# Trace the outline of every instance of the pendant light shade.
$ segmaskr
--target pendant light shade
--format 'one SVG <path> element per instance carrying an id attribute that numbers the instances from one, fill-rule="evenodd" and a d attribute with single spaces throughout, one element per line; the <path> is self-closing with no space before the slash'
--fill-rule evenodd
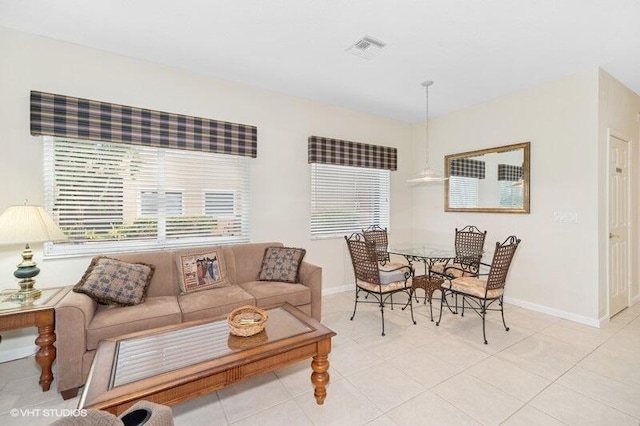
<path id="1" fill-rule="evenodd" d="M 426 110 L 425 133 L 425 167 L 422 171 L 412 178 L 406 181 L 410 183 L 421 183 L 442 182 L 448 179 L 443 177 L 440 173 L 433 169 L 429 166 L 428 157 L 429 120 L 429 87 L 433 85 L 433 81 L 427 80 L 420 84 L 425 87 L 426 95 Z"/>

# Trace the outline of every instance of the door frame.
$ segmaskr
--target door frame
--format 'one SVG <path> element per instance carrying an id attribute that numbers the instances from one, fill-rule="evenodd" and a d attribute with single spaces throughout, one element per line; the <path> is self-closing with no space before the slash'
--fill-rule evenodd
<path id="1" fill-rule="evenodd" d="M 607 128 L 606 158 L 606 227 L 604 236 L 606 243 L 606 269 L 605 273 L 606 279 L 606 285 L 607 319 L 611 320 L 610 287 L 610 246 L 609 242 L 610 210 L 610 192 L 609 177 L 611 161 L 610 155 L 611 145 L 611 138 L 614 137 L 627 143 L 628 149 L 628 177 L 627 200 L 628 218 L 632 218 L 632 204 L 634 200 L 632 188 L 633 164 L 633 158 L 634 152 L 631 139 L 623 133 L 610 128 Z M 629 249 L 627 252 L 628 285 L 627 298 L 627 307 L 630 307 L 632 302 L 631 289 L 633 275 L 632 274 L 632 260 L 635 253 L 635 240 L 632 240 L 634 226 L 633 219 L 630 222 L 627 233 L 627 240 L 629 244 Z"/>

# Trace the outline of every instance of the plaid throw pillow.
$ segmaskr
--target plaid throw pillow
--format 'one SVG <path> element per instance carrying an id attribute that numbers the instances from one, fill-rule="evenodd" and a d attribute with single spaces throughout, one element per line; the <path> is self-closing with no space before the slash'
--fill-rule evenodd
<path id="1" fill-rule="evenodd" d="M 143 302 L 149 285 L 155 269 L 153 265 L 141 263 L 127 263 L 116 259 L 100 256 L 94 258 L 80 281 L 74 286 L 73 291 L 85 294 L 102 304 L 107 304 L 125 306 L 137 305 Z"/>
<path id="2" fill-rule="evenodd" d="M 306 251 L 305 249 L 285 247 L 268 247 L 265 251 L 259 276 L 259 281 L 276 281 L 294 283 L 298 282 L 298 274 L 301 263 Z"/>

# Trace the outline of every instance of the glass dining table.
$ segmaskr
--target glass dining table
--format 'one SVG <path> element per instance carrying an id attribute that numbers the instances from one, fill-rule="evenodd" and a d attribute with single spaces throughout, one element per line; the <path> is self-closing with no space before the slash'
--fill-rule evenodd
<path id="1" fill-rule="evenodd" d="M 414 270 L 414 275 L 412 279 L 412 284 L 411 295 L 418 301 L 416 290 L 420 288 L 425 291 L 424 303 L 429 302 L 430 313 L 431 321 L 433 321 L 432 302 L 433 293 L 439 289 L 444 280 L 441 275 L 435 275 L 431 273 L 431 268 L 435 263 L 442 262 L 446 264 L 453 261 L 456 256 L 455 249 L 451 246 L 431 244 L 401 244 L 388 246 L 388 254 L 403 256 Z M 415 263 L 422 263 L 424 274 L 418 274 Z"/>
<path id="2" fill-rule="evenodd" d="M 419 262 L 424 265 L 424 275 L 430 275 L 430 270 L 433 265 L 438 262 L 442 262 L 446 263 L 451 262 L 455 259 L 456 255 L 454 247 L 445 245 L 427 244 L 415 245 L 407 244 L 391 245 L 387 250 L 389 254 L 403 256 L 412 267 L 414 263 Z"/>

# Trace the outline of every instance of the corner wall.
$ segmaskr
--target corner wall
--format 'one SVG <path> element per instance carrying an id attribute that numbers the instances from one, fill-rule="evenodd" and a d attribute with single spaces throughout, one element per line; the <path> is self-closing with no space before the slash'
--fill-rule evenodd
<path id="1" fill-rule="evenodd" d="M 471 213 L 444 212 L 443 184 L 431 184 L 413 187 L 414 212 L 413 223 L 415 242 L 432 241 L 452 244 L 455 230 L 470 224 L 487 231 L 484 261 L 490 262 L 496 242 L 514 234 L 523 240 L 512 266 L 505 291 L 509 302 L 592 325 L 598 325 L 599 314 L 598 303 L 598 222 L 598 70 L 593 70 L 561 79 L 444 116 L 430 121 L 429 157 L 432 167 L 444 170 L 444 155 L 522 142 L 531 141 L 531 214 Z M 421 169 L 424 153 L 424 126 L 414 126 L 414 170 Z M 577 214 L 577 223 L 554 223 L 554 212 Z"/>

